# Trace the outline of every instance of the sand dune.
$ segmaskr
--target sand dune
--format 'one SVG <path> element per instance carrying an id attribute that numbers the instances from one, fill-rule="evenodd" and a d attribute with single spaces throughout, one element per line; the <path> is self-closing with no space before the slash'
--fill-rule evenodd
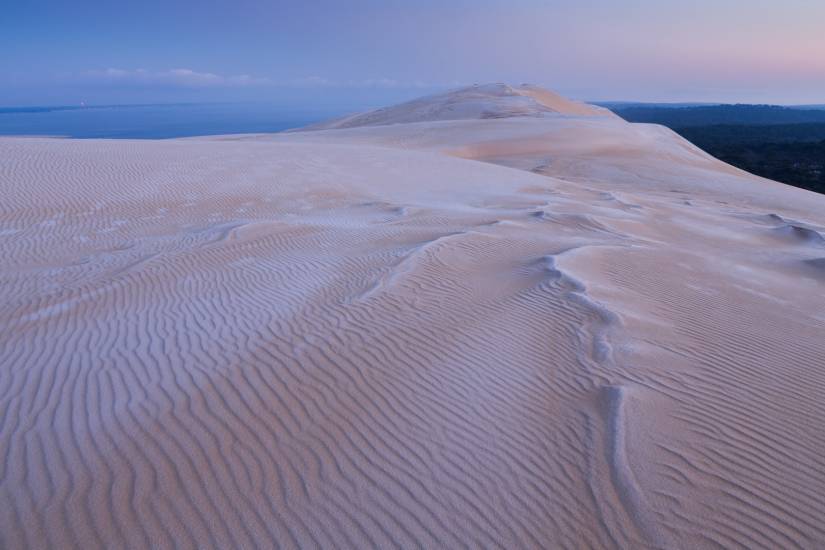
<path id="1" fill-rule="evenodd" d="M 542 548 L 817 548 L 825 546 L 825 338 L 824 197 L 742 173 L 711 158 L 662 127 L 630 124 L 531 87 L 492 85 L 463 90 L 298 133 L 159 141 L 0 139 L 0 413 L 0 548 L 444 547 Z"/>
<path id="2" fill-rule="evenodd" d="M 495 119 L 518 117 L 545 117 L 549 115 L 567 115 L 618 118 L 607 109 L 572 101 L 548 90 L 527 84 L 515 87 L 504 84 L 487 84 L 474 86 L 415 100 L 395 106 L 362 113 L 310 126 L 301 131 L 314 130 L 380 126 L 398 124 L 455 120 Z"/>

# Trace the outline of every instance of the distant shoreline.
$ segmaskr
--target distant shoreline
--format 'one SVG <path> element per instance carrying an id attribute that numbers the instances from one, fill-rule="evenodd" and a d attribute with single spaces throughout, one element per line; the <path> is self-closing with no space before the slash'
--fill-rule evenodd
<path id="1" fill-rule="evenodd" d="M 303 126 L 344 114 L 344 110 L 309 108 L 299 108 L 276 104 L 254 103 L 165 103 L 120 105 L 0 107 L 0 136 L 60 136 L 81 139 L 164 139 L 214 135 L 260 133 L 272 133 Z"/>

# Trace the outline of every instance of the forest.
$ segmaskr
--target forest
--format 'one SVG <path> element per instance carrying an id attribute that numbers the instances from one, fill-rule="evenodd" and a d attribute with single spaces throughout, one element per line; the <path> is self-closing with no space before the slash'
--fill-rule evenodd
<path id="1" fill-rule="evenodd" d="M 765 105 L 711 105 L 680 107 L 633 105 L 624 106 L 614 104 L 609 107 L 628 121 L 662 124 L 669 127 L 713 156 L 744 170 L 774 180 L 820 193 L 825 193 L 825 110 L 812 108 L 805 109 Z"/>

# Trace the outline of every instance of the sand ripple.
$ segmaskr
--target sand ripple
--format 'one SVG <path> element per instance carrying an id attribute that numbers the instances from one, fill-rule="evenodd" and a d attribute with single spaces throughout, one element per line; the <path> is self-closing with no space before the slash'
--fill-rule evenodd
<path id="1" fill-rule="evenodd" d="M 502 548 L 712 547 L 813 548 L 825 544 L 825 433 L 819 420 L 825 413 L 825 303 L 817 219 L 801 201 L 778 221 L 758 218 L 764 211 L 704 193 L 707 186 L 657 191 L 624 168 L 575 165 L 570 181 L 431 152 L 326 141 L 308 144 L 305 137 L 278 141 L 190 140 L 132 142 L 0 139 L 0 252 L 0 547 L 11 548 L 497 547 Z"/>

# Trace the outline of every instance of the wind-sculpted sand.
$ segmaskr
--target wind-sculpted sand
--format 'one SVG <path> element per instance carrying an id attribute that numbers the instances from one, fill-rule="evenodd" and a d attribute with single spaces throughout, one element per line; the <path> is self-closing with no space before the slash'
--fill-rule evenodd
<path id="1" fill-rule="evenodd" d="M 716 548 L 822 548 L 825 537 L 825 197 L 756 178 L 718 162 L 661 127 L 629 124 L 598 110 L 564 104 L 536 89 L 485 86 L 337 122 L 330 128 L 268 136 L 235 136 L 163 141 L 0 138 L 0 548 Z"/>

